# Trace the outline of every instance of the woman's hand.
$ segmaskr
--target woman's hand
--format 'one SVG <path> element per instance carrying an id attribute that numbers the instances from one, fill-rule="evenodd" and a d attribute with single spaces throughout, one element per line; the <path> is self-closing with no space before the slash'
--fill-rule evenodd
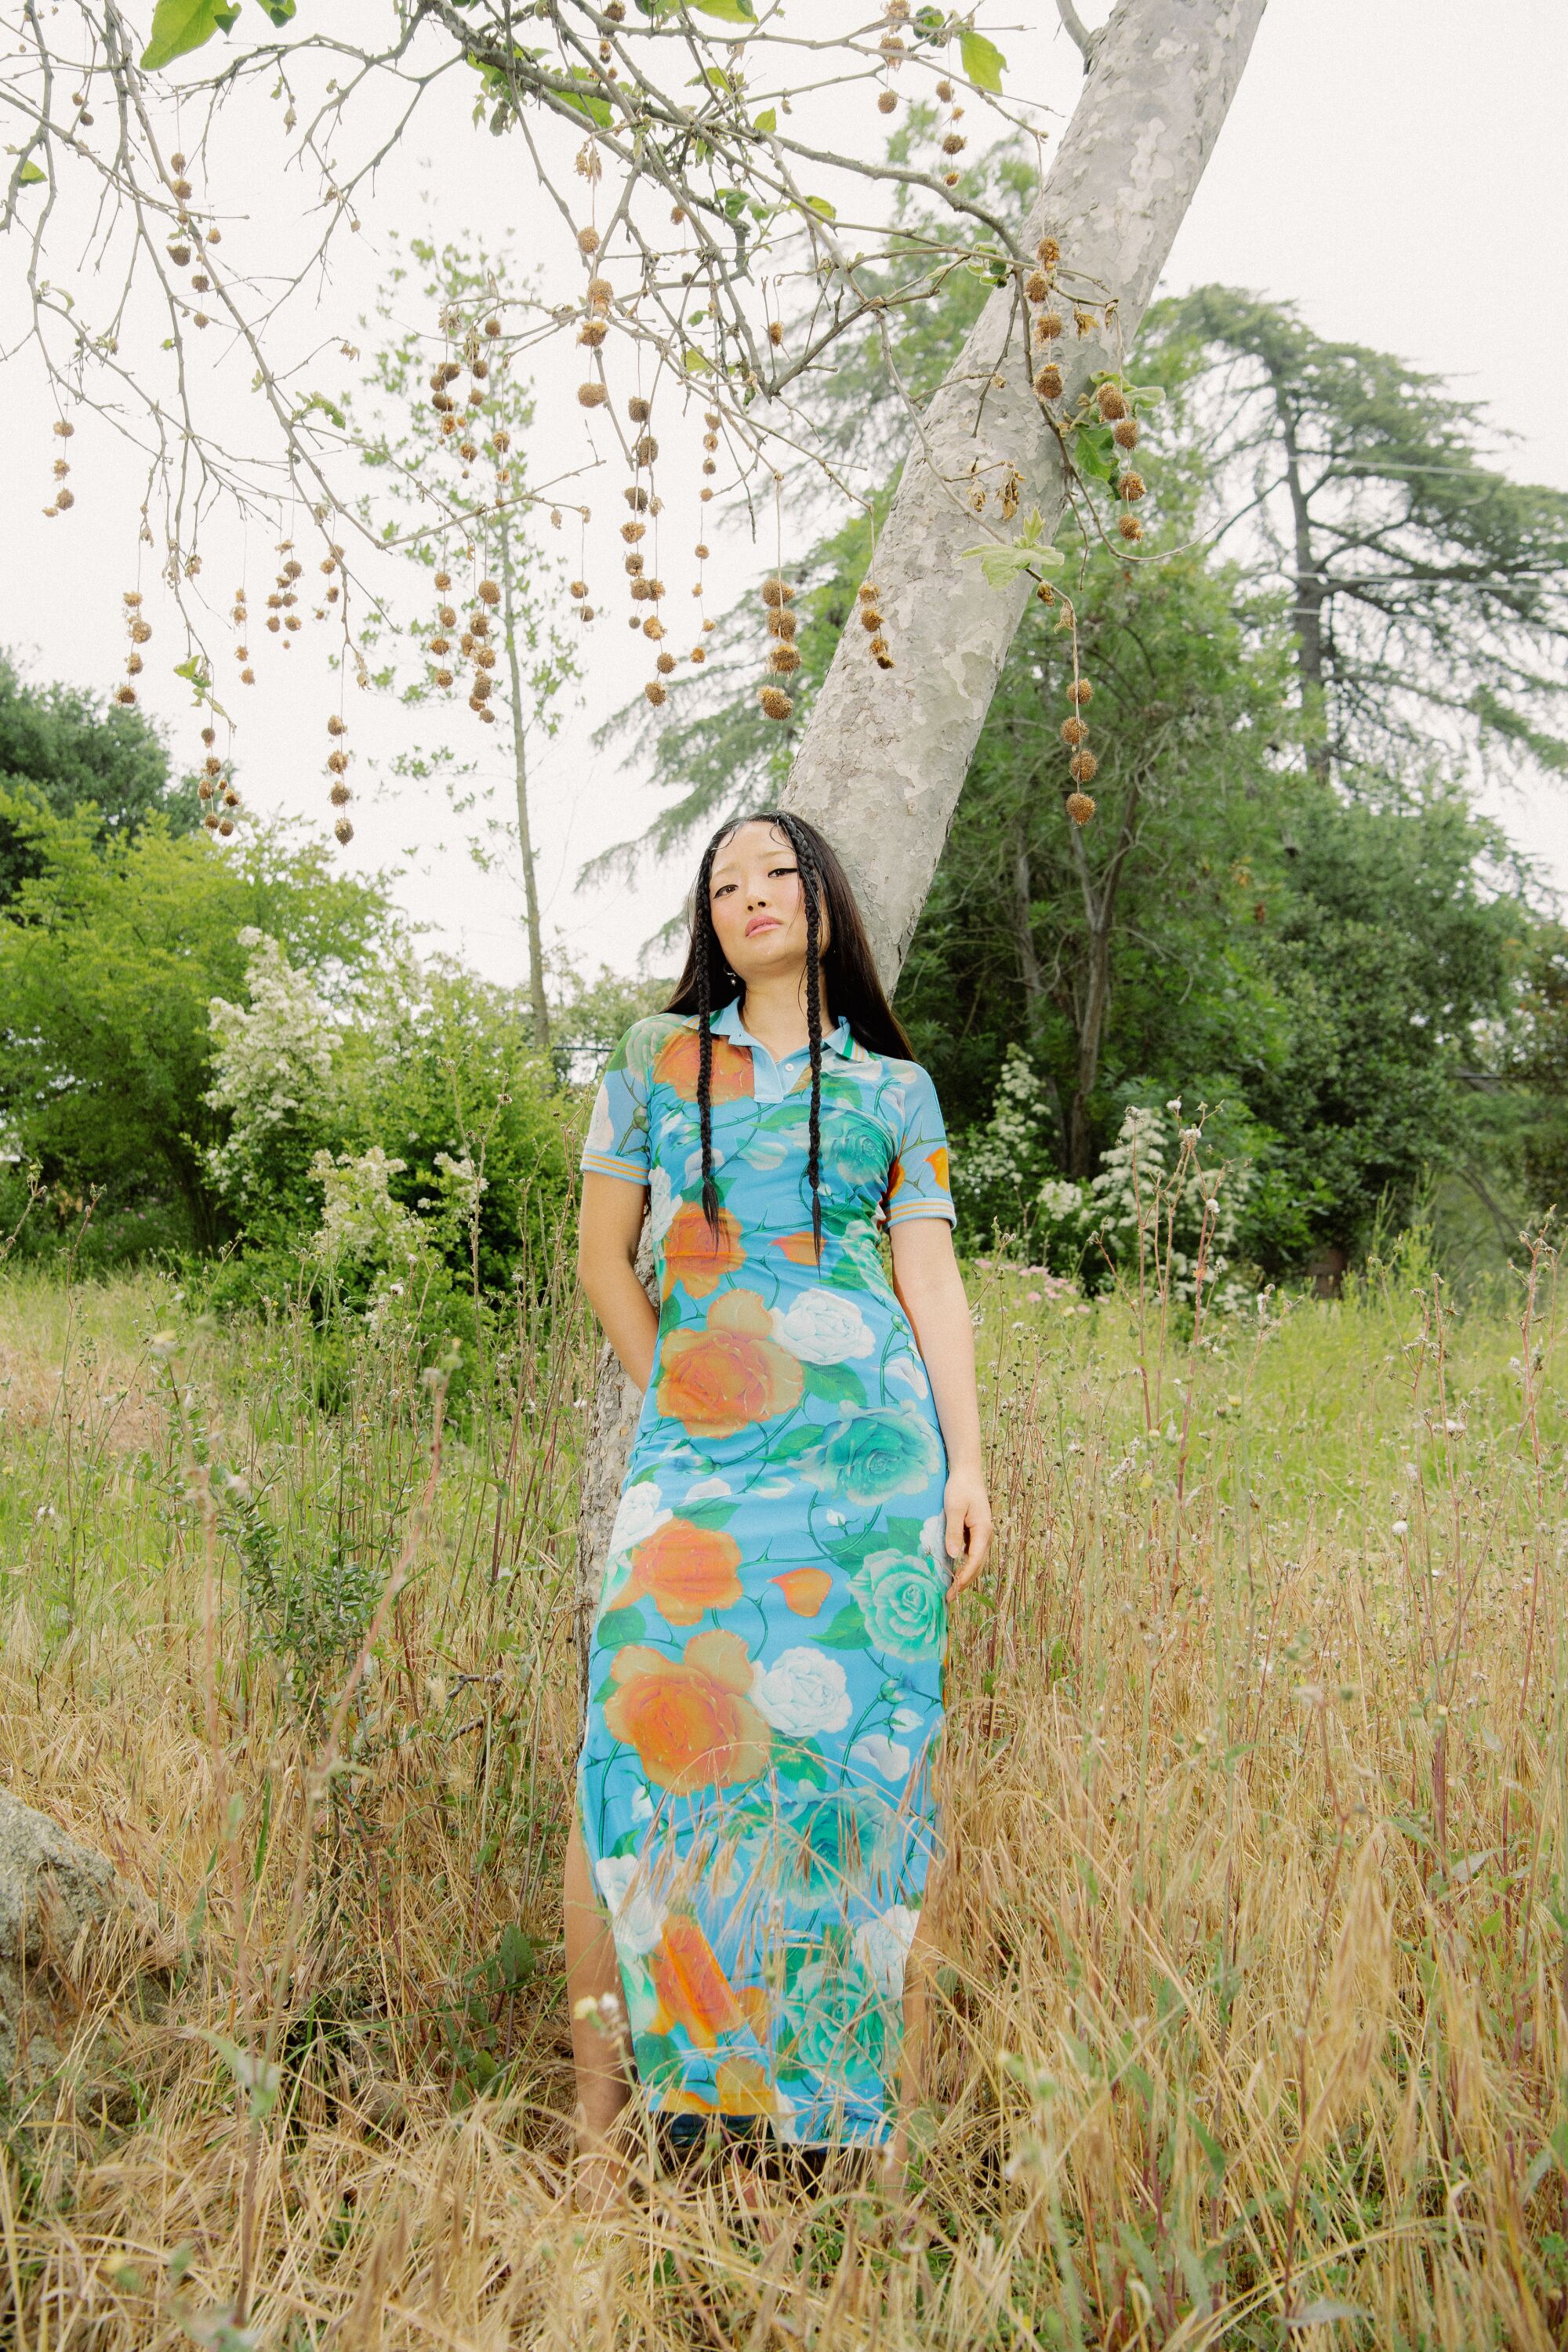
<path id="1" fill-rule="evenodd" d="M 992 1516 L 982 1473 L 977 1469 L 951 1472 L 944 1491 L 945 1546 L 954 1567 L 948 1597 L 963 1591 L 977 1580 L 989 1550 L 993 1529 Z"/>

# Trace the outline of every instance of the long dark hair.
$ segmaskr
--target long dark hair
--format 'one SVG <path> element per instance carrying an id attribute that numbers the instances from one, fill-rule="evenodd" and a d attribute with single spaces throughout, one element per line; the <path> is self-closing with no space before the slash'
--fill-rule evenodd
<path id="1" fill-rule="evenodd" d="M 830 1019 L 846 1021 L 858 1042 L 871 1053 L 910 1058 L 911 1045 L 884 992 L 849 879 L 831 845 L 816 825 L 788 812 L 771 810 L 735 818 L 720 828 L 704 849 L 692 898 L 689 943 L 686 963 L 667 1010 L 697 1015 L 703 1212 L 715 1240 L 719 1231 L 719 1202 L 712 1170 L 711 1111 L 712 1013 L 743 995 L 743 984 L 725 962 L 711 917 L 710 887 L 715 856 L 742 826 L 754 823 L 771 825 L 784 835 L 795 856 L 804 897 L 807 936 L 805 990 L 811 1080 L 808 1169 L 815 1251 L 819 1263 L 823 1247 L 820 1198 L 821 1003 L 825 982 Z M 827 914 L 827 946 L 821 949 L 822 913 Z"/>

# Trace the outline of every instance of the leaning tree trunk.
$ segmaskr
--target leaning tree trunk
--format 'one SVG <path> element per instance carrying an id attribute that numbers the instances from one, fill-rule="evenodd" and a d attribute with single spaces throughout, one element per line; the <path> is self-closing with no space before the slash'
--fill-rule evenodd
<path id="1" fill-rule="evenodd" d="M 1033 393 L 1014 287 L 994 293 L 925 416 L 877 551 L 879 601 L 898 667 L 884 674 L 868 660 L 858 633 L 845 632 L 803 738 L 784 798 L 829 833 L 857 887 L 885 982 L 895 983 L 943 845 L 967 767 L 1030 589 L 1026 581 L 997 593 L 960 552 L 980 535 L 967 496 L 972 475 L 998 483 L 1011 466 L 1052 529 L 1065 504 L 1061 452 Z M 1066 285 L 1095 283 L 1117 301 L 1121 342 L 1130 344 L 1188 208 L 1249 53 L 1266 0 L 1121 0 L 1095 48 L 1085 88 L 1029 219 L 1027 247 L 1047 234 L 1058 240 Z M 609 1360 L 601 1371 L 579 1518 L 577 1615 L 580 1628 L 597 1591 L 637 1407 L 637 1393 Z M 1068 341 L 1061 361 L 1069 411 L 1098 373 L 1118 364 L 1113 340 L 1101 329 Z"/>

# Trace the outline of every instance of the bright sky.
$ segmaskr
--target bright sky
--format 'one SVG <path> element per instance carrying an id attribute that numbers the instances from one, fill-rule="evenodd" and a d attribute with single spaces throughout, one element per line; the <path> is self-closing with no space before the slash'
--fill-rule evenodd
<path id="1" fill-rule="evenodd" d="M 1515 437 L 1501 461 L 1521 476 L 1568 488 L 1568 415 L 1552 389 L 1568 378 L 1568 328 L 1554 292 L 1561 281 L 1560 103 L 1568 78 L 1568 14 L 1558 0 L 1513 0 L 1506 11 L 1479 11 L 1456 0 L 1271 0 L 1242 87 L 1166 273 L 1169 291 L 1213 279 L 1296 300 L 1317 331 L 1381 347 L 1447 377 Z M 31 675 L 104 688 L 118 682 L 124 649 L 121 591 L 132 583 L 140 483 L 111 435 L 82 426 L 72 447 L 77 509 L 51 524 L 41 518 L 54 445 L 36 362 L 24 344 L 5 370 L 10 455 L 0 500 L 10 558 L 0 578 L 0 637 Z M 632 970 L 642 944 L 679 902 L 685 875 L 648 868 L 634 886 L 578 887 L 584 860 L 647 824 L 657 799 L 640 768 L 593 749 L 594 728 L 639 688 L 647 666 L 613 614 L 587 637 L 584 690 L 534 778 L 541 883 L 549 933 L 582 963 Z M 385 258 L 388 227 L 474 239 L 514 229 L 513 249 L 564 297 L 581 283 L 574 256 L 531 196 L 521 145 L 468 128 L 468 94 L 454 86 L 383 174 L 318 312 L 328 350 L 356 327 Z M 402 786 L 379 798 L 365 787 L 418 732 L 396 703 L 357 695 L 349 709 L 359 767 L 353 863 L 400 870 L 396 895 L 432 937 L 500 981 L 520 980 L 525 966 L 515 881 L 474 868 L 443 798 Z M 287 812 L 326 824 L 322 723 L 336 697 L 317 639 L 305 636 L 289 658 L 262 661 L 237 746 L 247 803 L 267 817 Z M 1078 62 L 1047 0 L 1036 0 L 1038 31 L 1002 32 L 1000 8 L 984 12 L 1009 59 L 1008 83 L 1066 113 L 1079 86 Z M 534 478 L 581 466 L 588 454 L 571 342 L 554 344 L 539 365 L 541 425 L 531 460 Z M 1568 785 L 1495 803 L 1510 830 L 1568 888 Z M 179 758 L 195 761 L 198 717 L 167 668 L 174 635 L 149 597 L 156 636 L 142 685 L 144 706 L 167 720 Z M 270 557 L 217 529 L 204 545 L 220 613 L 243 564 L 254 607 L 265 597 Z M 252 110 L 228 126 L 257 170 L 258 219 L 279 216 L 274 128 Z M 714 537 L 709 609 L 718 612 L 756 572 L 756 554 L 732 524 Z M 584 479 L 605 525 L 620 509 L 618 464 Z M 22 316 L 15 252 L 3 311 L 11 342 Z M 335 0 L 339 20 L 380 20 L 374 0 Z"/>

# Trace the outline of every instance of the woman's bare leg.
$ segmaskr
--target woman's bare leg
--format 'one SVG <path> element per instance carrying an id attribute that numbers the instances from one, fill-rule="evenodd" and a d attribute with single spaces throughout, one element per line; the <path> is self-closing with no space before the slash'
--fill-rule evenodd
<path id="1" fill-rule="evenodd" d="M 621 2009 L 611 2021 L 599 2012 L 578 2017 L 578 2004 L 611 1994 L 621 2003 L 621 1981 L 608 1917 L 594 1886 L 575 1807 L 564 1865 L 563 1914 L 568 1998 L 577 2095 L 578 2164 L 575 2189 L 577 2202 L 586 2210 L 599 2210 L 613 2200 L 624 2177 L 626 2161 L 606 2146 L 606 2138 L 631 2093 L 624 2063 L 625 2018 Z"/>
<path id="2" fill-rule="evenodd" d="M 921 2101 L 924 2088 L 930 1986 L 942 1949 L 925 1926 L 930 1908 L 929 1900 L 921 1911 L 906 1964 L 903 1996 L 903 2026 L 899 2105 L 894 2128 L 883 2150 L 883 2181 L 890 2192 L 902 2196 L 907 2180 L 909 2118 Z"/>

